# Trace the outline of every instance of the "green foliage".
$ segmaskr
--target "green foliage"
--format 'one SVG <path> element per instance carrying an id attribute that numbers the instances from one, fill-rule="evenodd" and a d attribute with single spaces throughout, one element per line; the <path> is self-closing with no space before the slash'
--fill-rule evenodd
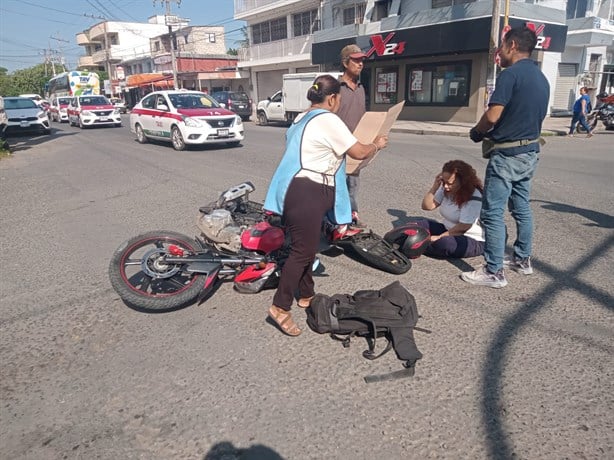
<path id="1" fill-rule="evenodd" d="M 234 48 L 229 48 L 227 51 L 228 56 L 229 55 L 236 56 L 238 55 L 238 50 Z"/>
<path id="2" fill-rule="evenodd" d="M 0 94 L 4 96 L 17 96 L 26 93 L 35 93 L 43 95 L 44 91 L 44 87 L 48 80 L 52 77 L 51 70 L 43 64 L 38 65 L 25 69 L 17 70 L 12 73 L 0 72 Z"/>
<path id="3" fill-rule="evenodd" d="M 44 89 L 46 84 L 53 76 L 50 66 L 42 63 L 32 67 L 15 71 L 9 74 L 5 68 L 0 67 L 0 95 L 5 96 L 17 96 L 20 94 L 30 94 L 32 93 L 39 94 L 44 97 Z M 100 78 L 101 94 L 103 93 L 104 86 L 104 80 L 109 78 L 106 71 L 96 71 Z"/>

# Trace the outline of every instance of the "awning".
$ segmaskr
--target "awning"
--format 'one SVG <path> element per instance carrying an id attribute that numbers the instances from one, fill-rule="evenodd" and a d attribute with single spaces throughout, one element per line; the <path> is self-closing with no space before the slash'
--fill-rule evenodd
<path id="1" fill-rule="evenodd" d="M 217 72 L 185 72 L 181 73 L 181 80 L 217 80 L 238 79 L 247 78 L 237 71 L 219 71 Z"/>
<path id="2" fill-rule="evenodd" d="M 138 87 L 151 86 L 163 88 L 168 88 L 173 87 L 173 80 L 172 75 L 167 75 L 159 73 L 145 73 L 143 74 L 139 74 L 131 75 L 127 76 L 126 83 L 126 87 Z"/>

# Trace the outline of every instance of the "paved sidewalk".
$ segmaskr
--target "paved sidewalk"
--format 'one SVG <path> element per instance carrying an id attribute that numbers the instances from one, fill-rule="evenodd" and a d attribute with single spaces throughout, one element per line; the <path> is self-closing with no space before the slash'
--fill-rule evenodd
<path id="1" fill-rule="evenodd" d="M 414 134 L 433 135 L 447 135 L 468 137 L 469 131 L 474 125 L 470 123 L 449 122 L 419 121 L 397 120 L 390 131 L 395 132 L 401 132 Z M 561 136 L 567 134 L 571 120 L 571 117 L 547 117 L 543 124 L 542 135 L 547 136 Z"/>

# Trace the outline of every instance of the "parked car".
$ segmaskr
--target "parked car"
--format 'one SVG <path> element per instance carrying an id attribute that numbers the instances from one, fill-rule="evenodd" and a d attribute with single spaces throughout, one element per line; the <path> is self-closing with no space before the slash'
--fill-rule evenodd
<path id="1" fill-rule="evenodd" d="M 241 116 L 243 121 L 248 121 L 252 113 L 252 101 L 245 92 L 221 91 L 211 93 L 211 96 L 223 107 L 228 109 Z"/>
<path id="2" fill-rule="evenodd" d="M 32 99 L 37 105 L 40 105 L 43 100 L 44 102 L 44 100 L 39 94 L 35 94 L 33 93 L 31 94 L 20 94 L 19 97 Z"/>
<path id="3" fill-rule="evenodd" d="M 135 133 L 138 142 L 145 143 L 150 139 L 169 141 L 175 150 L 184 150 L 187 144 L 216 144 L 223 143 L 231 145 L 238 145 L 244 138 L 244 129 L 241 117 L 230 111 L 220 106 L 216 100 L 202 92 L 182 90 L 178 91 L 159 91 L 148 94 L 137 104 L 132 108 L 130 116 L 130 130 Z"/>
<path id="4" fill-rule="evenodd" d="M 125 103 L 122 99 L 118 98 L 109 98 L 110 101 L 116 109 L 120 109 L 118 110 L 123 114 L 127 112 L 127 108 Z"/>
<path id="5" fill-rule="evenodd" d="M 36 104 L 32 99 L 24 97 L 4 97 L 4 107 L 8 120 L 6 131 L 7 133 L 35 131 L 47 134 L 51 134 L 50 123 L 46 111 Z"/>
<path id="6" fill-rule="evenodd" d="M 67 110 L 69 124 L 82 128 L 94 126 L 104 126 L 112 125 L 117 127 L 121 127 L 121 117 L 119 109 L 116 109 L 105 96 L 97 95 L 87 95 L 83 96 L 77 96 L 72 98 Z"/>
<path id="7" fill-rule="evenodd" d="M 50 121 L 61 122 L 68 122 L 68 114 L 67 110 L 71 100 L 71 98 L 67 96 L 68 97 L 55 97 L 51 99 L 51 104 L 48 110 L 48 114 Z"/>

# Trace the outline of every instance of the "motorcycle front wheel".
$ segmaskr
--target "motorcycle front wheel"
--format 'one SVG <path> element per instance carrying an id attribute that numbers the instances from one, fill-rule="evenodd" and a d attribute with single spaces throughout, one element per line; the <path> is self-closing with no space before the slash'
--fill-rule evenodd
<path id="1" fill-rule="evenodd" d="M 202 246 L 195 240 L 179 233 L 167 231 L 152 231 L 132 238 L 121 244 L 112 256 L 109 267 L 110 284 L 127 306 L 142 311 L 170 311 L 185 307 L 195 302 L 205 286 L 206 275 L 185 273 L 181 265 L 165 263 L 165 255 L 177 255 L 178 252 L 191 253 L 202 251 Z"/>

